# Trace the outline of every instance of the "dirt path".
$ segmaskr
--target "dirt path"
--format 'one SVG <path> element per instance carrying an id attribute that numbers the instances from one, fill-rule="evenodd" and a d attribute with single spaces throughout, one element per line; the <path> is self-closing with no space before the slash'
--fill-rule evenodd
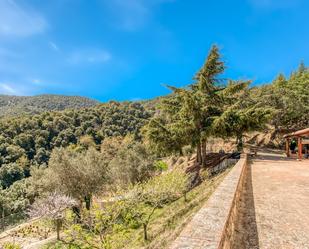
<path id="1" fill-rule="evenodd" d="M 294 159 L 288 159 L 283 155 L 269 152 L 260 154 L 257 158 L 253 160 L 249 167 L 249 172 L 246 184 L 246 190 L 241 205 L 241 212 L 238 226 L 236 227 L 237 233 L 235 248 L 239 249 L 243 248 L 248 249 L 256 248 L 267 249 L 309 249 L 309 160 L 297 161 Z"/>

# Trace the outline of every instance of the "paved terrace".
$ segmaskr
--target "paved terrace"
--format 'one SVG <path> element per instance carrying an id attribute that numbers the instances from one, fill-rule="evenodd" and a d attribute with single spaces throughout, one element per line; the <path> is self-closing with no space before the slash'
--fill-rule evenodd
<path id="1" fill-rule="evenodd" d="M 243 199 L 241 203 L 240 214 L 235 241 L 235 248 L 288 249 L 302 249 L 309 248 L 309 160 L 298 161 L 294 159 L 289 159 L 281 154 L 277 154 L 273 153 L 260 153 L 248 166 L 247 180 Z"/>
<path id="2" fill-rule="evenodd" d="M 309 160 L 298 161 L 294 159 L 287 158 L 282 154 L 271 151 L 258 152 L 257 157 L 247 163 L 243 171 L 240 164 L 236 165 L 219 187 L 211 198 L 186 227 L 170 248 L 175 249 L 216 249 L 220 248 L 247 249 L 309 249 Z M 234 190 L 235 194 L 231 195 Z"/>

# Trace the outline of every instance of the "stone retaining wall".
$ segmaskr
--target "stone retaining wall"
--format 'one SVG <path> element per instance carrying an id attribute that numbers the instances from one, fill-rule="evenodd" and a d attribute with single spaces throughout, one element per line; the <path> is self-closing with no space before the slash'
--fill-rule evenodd
<path id="1" fill-rule="evenodd" d="M 245 154 L 241 160 L 242 160 L 242 170 L 239 179 L 237 187 L 234 195 L 232 204 L 230 210 L 229 215 L 224 228 L 223 231 L 220 243 L 218 248 L 222 249 L 226 249 L 233 248 L 230 246 L 234 243 L 233 242 L 235 235 L 235 225 L 237 222 L 239 212 L 240 198 L 241 200 L 243 194 L 243 190 L 245 186 L 245 180 L 247 176 L 247 159 L 247 154 Z"/>
<path id="2" fill-rule="evenodd" d="M 220 163 L 214 167 L 210 169 L 210 173 L 213 174 L 215 174 L 231 166 L 236 164 L 238 160 L 239 159 L 232 159 L 228 158 L 224 160 Z"/>
<path id="3" fill-rule="evenodd" d="M 243 155 L 241 158 L 221 183 L 203 207 L 197 212 L 193 218 L 183 230 L 179 236 L 170 247 L 170 249 L 212 249 L 231 248 L 234 232 L 234 225 L 237 218 L 238 203 L 241 196 L 245 177 L 246 177 L 247 161 L 247 155 Z"/>

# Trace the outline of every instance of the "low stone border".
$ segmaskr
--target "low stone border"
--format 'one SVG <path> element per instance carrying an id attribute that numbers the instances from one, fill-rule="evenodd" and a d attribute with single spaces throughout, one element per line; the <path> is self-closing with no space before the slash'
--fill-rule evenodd
<path id="1" fill-rule="evenodd" d="M 197 212 L 193 218 L 183 230 L 179 236 L 170 247 L 170 249 L 213 249 L 230 248 L 233 239 L 234 231 L 234 225 L 237 218 L 238 203 L 241 196 L 245 177 L 246 177 L 247 161 L 247 155 L 242 155 L 241 159 L 236 164 L 214 192 L 205 205 Z"/>
<path id="2" fill-rule="evenodd" d="M 216 174 L 221 171 L 224 170 L 229 167 L 236 164 L 237 163 L 239 159 L 235 159 L 227 158 L 225 159 L 217 165 L 214 167 L 209 169 L 211 174 Z"/>

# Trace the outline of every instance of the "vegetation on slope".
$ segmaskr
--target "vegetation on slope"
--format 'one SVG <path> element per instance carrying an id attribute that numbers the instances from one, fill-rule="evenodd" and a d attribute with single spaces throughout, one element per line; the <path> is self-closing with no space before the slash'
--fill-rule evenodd
<path id="1" fill-rule="evenodd" d="M 148 225 L 162 208 L 173 204 L 177 198 L 185 194 L 192 186 L 188 185 L 186 191 L 180 191 L 184 186 L 181 174 L 172 177 L 174 186 L 165 184 L 164 177 L 176 172 L 162 173 L 166 167 L 159 157 L 171 155 L 181 155 L 185 148 L 191 147 L 197 154 L 195 165 L 197 169 L 205 167 L 207 155 L 206 147 L 212 138 L 237 139 L 238 149 L 242 149 L 244 133 L 264 129 L 270 123 L 278 132 L 283 129 L 299 129 L 308 125 L 309 115 L 309 71 L 303 64 L 287 79 L 281 75 L 270 85 L 250 88 L 250 81 L 223 80 L 221 76 L 226 68 L 215 45 L 210 51 L 205 63 L 195 77 L 195 81 L 184 88 L 170 87 L 172 94 L 151 101 L 118 103 L 114 102 L 84 109 L 67 110 L 59 112 L 45 112 L 32 116 L 14 117 L 0 120 L 0 211 L 3 217 L 15 212 L 23 211 L 37 200 L 43 200 L 52 193 L 68 196 L 76 201 L 77 205 L 73 207 L 72 226 L 69 231 L 82 237 L 72 239 L 71 244 L 79 240 L 81 244 L 100 243 L 98 248 L 108 248 L 112 235 L 124 232 L 125 239 L 128 231 L 120 227 L 137 226 L 133 229 L 144 229 L 144 239 L 148 240 Z M 118 195 L 115 210 L 93 209 L 93 197 L 106 197 L 111 194 L 118 193 L 119 189 L 124 193 L 130 193 L 129 197 L 123 199 L 124 194 Z M 100 230 L 93 230 L 97 225 Z M 150 210 L 149 216 L 144 215 Z"/>
<path id="2" fill-rule="evenodd" d="M 177 152 L 181 153 L 184 146 L 189 145 L 196 149 L 197 153 L 197 164 L 201 164 L 204 168 L 206 165 L 206 150 L 207 140 L 211 137 L 222 137 L 226 138 L 237 137 L 239 148 L 240 150 L 242 146 L 242 138 L 245 132 L 263 128 L 265 124 L 270 118 L 272 111 L 271 107 L 261 106 L 258 101 L 250 97 L 249 81 L 232 81 L 224 82 L 221 76 L 225 69 L 224 63 L 222 60 L 217 47 L 213 46 L 210 51 L 205 63 L 195 76 L 195 82 L 183 88 L 169 87 L 174 93 L 170 98 L 163 99 L 160 112 L 151 119 L 144 129 L 146 138 L 149 142 L 152 148 L 161 154 Z"/>
<path id="3" fill-rule="evenodd" d="M 49 95 L 27 96 L 18 96 L 0 95 L 0 116 L 4 117 L 20 115 L 31 114 L 36 114 L 47 111 L 59 111 L 67 109 L 77 109 L 91 107 L 99 104 L 98 101 L 83 97 L 75 96 Z"/>
<path id="4" fill-rule="evenodd" d="M 99 149 L 103 140 L 112 136 L 125 136 L 130 133 L 137 141 L 140 137 L 139 130 L 145 123 L 150 114 L 145 110 L 141 104 L 128 102 L 124 103 L 110 102 L 110 103 L 91 108 L 78 110 L 71 110 L 60 112 L 48 112 L 33 116 L 17 117 L 6 120 L 0 120 L 0 189 L 1 193 L 0 198 L 0 209 L 2 216 L 5 216 L 20 211 L 33 201 L 36 194 L 32 193 L 29 181 L 25 179 L 31 175 L 30 169 L 43 169 L 48 164 L 51 153 L 54 148 L 66 147 L 70 146 L 78 151 L 92 147 Z"/>
<path id="5" fill-rule="evenodd" d="M 127 223 L 124 227 L 118 227 L 114 230 L 109 230 L 107 238 L 111 241 L 105 244 L 107 248 L 114 249 L 126 248 L 131 249 L 143 248 L 148 249 L 163 249 L 168 247 L 179 234 L 184 226 L 188 223 L 194 214 L 203 206 L 215 189 L 220 183 L 229 171 L 229 169 L 215 176 L 206 179 L 199 186 L 188 192 L 185 200 L 183 197 L 169 203 L 166 203 L 159 208 L 155 209 L 149 221 L 148 236 L 147 240 L 144 239 L 144 232 L 143 227 L 137 223 L 129 216 Z M 105 248 L 104 246 L 96 244 L 86 244 L 84 240 L 80 238 L 83 233 L 84 238 L 86 238 L 87 230 L 85 230 L 79 235 L 79 240 L 75 239 L 76 243 L 58 243 L 47 246 L 48 249 L 65 248 L 88 248 Z M 65 229 L 64 234 L 69 235 L 72 231 L 69 223 L 67 223 Z M 69 236 L 64 241 L 68 242 L 68 238 L 72 238 Z M 94 210 L 98 211 L 95 207 Z"/>
<path id="6" fill-rule="evenodd" d="M 302 62 L 298 69 L 287 78 L 280 73 L 271 84 L 258 87 L 254 87 L 251 91 L 251 97 L 259 101 L 261 106 L 269 106 L 273 108 L 275 112 L 270 123 L 274 126 L 277 131 L 285 131 L 301 129 L 309 127 L 309 70 Z"/>

